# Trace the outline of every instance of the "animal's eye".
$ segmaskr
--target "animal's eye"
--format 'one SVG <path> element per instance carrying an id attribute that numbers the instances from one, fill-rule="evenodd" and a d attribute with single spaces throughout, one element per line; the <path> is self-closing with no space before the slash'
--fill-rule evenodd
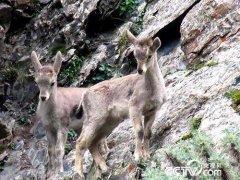
<path id="1" fill-rule="evenodd" d="M 148 58 L 149 59 L 153 56 L 151 55 L 149 55 Z"/>
<path id="2" fill-rule="evenodd" d="M 55 82 L 53 82 L 52 81 L 51 86 L 54 86 Z"/>

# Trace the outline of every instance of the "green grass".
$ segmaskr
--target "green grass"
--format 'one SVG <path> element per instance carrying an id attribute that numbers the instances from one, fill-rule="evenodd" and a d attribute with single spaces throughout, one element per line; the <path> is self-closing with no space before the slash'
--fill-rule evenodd
<path id="1" fill-rule="evenodd" d="M 220 141 L 221 145 L 216 146 L 213 142 L 211 138 L 201 131 L 195 129 L 192 133 L 192 137 L 185 140 L 182 140 L 174 144 L 168 145 L 167 147 L 156 152 L 149 164 L 155 164 L 152 166 L 148 166 L 142 175 L 143 179 L 151 180 L 160 179 L 172 180 L 175 179 L 190 179 L 194 178 L 188 175 L 184 177 L 180 172 L 180 176 L 173 177 L 166 173 L 165 168 L 161 169 L 165 166 L 167 160 L 169 167 L 189 167 L 188 163 L 194 160 L 200 163 L 205 171 L 212 170 L 219 170 L 217 171 L 223 174 L 214 174 L 217 176 L 206 176 L 203 172 L 196 178 L 201 180 L 222 179 L 238 179 L 239 175 L 239 164 L 236 159 L 236 154 L 232 155 L 229 149 L 229 144 L 235 144 L 235 148 L 239 153 L 240 141 L 240 135 L 239 130 L 229 130 L 224 130 L 225 135 L 224 136 L 223 141 Z M 189 166 L 192 167 L 200 167 L 198 163 L 194 163 Z M 199 122 L 199 120 L 196 121 Z M 218 148 L 221 147 L 221 149 Z"/>
<path id="2" fill-rule="evenodd" d="M 204 67 L 210 67 L 214 66 L 218 64 L 215 60 L 211 60 L 207 62 L 200 62 L 199 64 L 195 65 L 194 65 L 192 69 L 195 71 L 196 71 Z"/>
<path id="3" fill-rule="evenodd" d="M 215 60 L 212 60 L 208 61 L 206 65 L 209 67 L 210 67 L 214 66 L 218 64 Z"/>
<path id="4" fill-rule="evenodd" d="M 125 49 L 128 42 L 127 38 L 126 33 L 123 33 L 118 42 L 118 49 L 120 53 L 120 56 L 122 54 Z"/>
<path id="5" fill-rule="evenodd" d="M 232 90 L 226 93 L 226 96 L 232 99 L 233 103 L 237 105 L 237 107 L 240 103 L 240 90 L 238 89 L 234 89 L 236 90 Z"/>
<path id="6" fill-rule="evenodd" d="M 187 133 L 180 138 L 180 140 L 186 140 L 192 138 L 193 136 L 192 132 L 189 132 Z"/>
<path id="7" fill-rule="evenodd" d="M 237 150 L 240 154 L 240 131 L 231 129 L 232 130 L 225 130 L 224 133 L 223 144 L 225 145 L 234 144 L 236 149 L 237 149 Z"/>
<path id="8" fill-rule="evenodd" d="M 191 121 L 191 128 L 194 130 L 198 129 L 201 124 L 202 118 L 193 118 Z"/>
<path id="9" fill-rule="evenodd" d="M 191 128 L 189 132 L 188 132 L 179 139 L 178 142 L 181 140 L 185 140 L 189 139 L 193 137 L 193 134 L 196 134 L 196 132 L 200 126 L 201 124 L 202 118 L 194 118 L 190 120 L 190 126 Z"/>
<path id="10" fill-rule="evenodd" d="M 166 173 L 159 168 L 147 168 L 146 171 L 145 170 L 142 176 L 144 180 L 162 180 L 160 179 L 165 180 L 171 180 L 169 179 L 173 180 L 173 178 L 169 177 Z M 177 180 L 177 178 L 174 179 Z"/>

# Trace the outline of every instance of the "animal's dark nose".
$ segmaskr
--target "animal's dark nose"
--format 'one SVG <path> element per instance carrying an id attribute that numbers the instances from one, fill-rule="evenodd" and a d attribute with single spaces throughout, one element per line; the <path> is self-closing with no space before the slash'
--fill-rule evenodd
<path id="1" fill-rule="evenodd" d="M 143 73 L 143 70 L 142 69 L 138 69 L 138 73 L 141 74 Z"/>
<path id="2" fill-rule="evenodd" d="M 46 97 L 42 96 L 41 95 L 41 100 L 44 101 L 46 100 Z"/>

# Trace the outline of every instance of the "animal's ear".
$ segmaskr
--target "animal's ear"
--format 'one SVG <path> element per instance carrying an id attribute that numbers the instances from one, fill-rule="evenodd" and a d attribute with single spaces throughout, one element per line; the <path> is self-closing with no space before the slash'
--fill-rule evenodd
<path id="1" fill-rule="evenodd" d="M 59 73 L 62 63 L 62 55 L 60 51 L 58 51 L 56 55 L 54 65 L 53 64 L 54 70 L 56 73 L 57 75 Z"/>
<path id="2" fill-rule="evenodd" d="M 153 51 L 156 51 L 161 45 L 161 41 L 157 36 L 153 41 L 153 43 L 151 47 L 152 52 Z"/>
<path id="3" fill-rule="evenodd" d="M 136 37 L 128 30 L 126 30 L 126 37 L 130 43 L 134 44 L 136 41 Z"/>
<path id="4" fill-rule="evenodd" d="M 42 67 L 41 63 L 40 63 L 36 53 L 35 51 L 32 51 L 31 56 L 32 63 L 36 72 Z"/>

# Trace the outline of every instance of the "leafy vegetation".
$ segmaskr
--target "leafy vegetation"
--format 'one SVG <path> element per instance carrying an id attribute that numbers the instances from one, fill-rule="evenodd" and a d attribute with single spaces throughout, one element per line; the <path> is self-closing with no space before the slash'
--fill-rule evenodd
<path id="1" fill-rule="evenodd" d="M 192 138 L 193 136 L 192 132 L 189 132 L 187 133 L 180 138 L 180 140 L 186 140 Z"/>
<path id="2" fill-rule="evenodd" d="M 115 73 L 113 78 L 119 78 L 123 76 L 123 75 L 120 70 L 117 70 L 116 73 Z"/>
<path id="3" fill-rule="evenodd" d="M 95 84 L 102 81 L 112 78 L 112 73 L 111 66 L 107 64 L 102 64 L 100 65 L 99 65 L 94 73 L 91 77 L 89 81 L 87 82 L 90 83 Z"/>
<path id="4" fill-rule="evenodd" d="M 61 72 L 60 73 L 60 79 L 62 79 L 66 78 L 68 83 L 70 84 L 76 80 L 79 74 L 80 68 L 82 64 L 83 60 L 83 58 L 82 57 L 78 57 L 74 59 L 70 62 L 70 63 L 67 68 L 66 68 Z"/>
<path id="5" fill-rule="evenodd" d="M 230 158 L 234 159 L 233 161 L 238 164 L 240 164 L 240 134 L 239 130 L 233 129 L 229 130 L 225 130 L 224 134 L 223 143 L 225 146 L 223 147 L 227 147 L 224 152 L 230 154 Z"/>
<path id="6" fill-rule="evenodd" d="M 159 168 L 148 168 L 145 172 L 144 170 L 143 176 L 142 174 L 144 180 L 159 180 L 161 179 L 166 180 L 171 179 L 173 180 L 173 176 L 172 178 L 170 177 L 163 171 Z M 176 178 L 175 178 L 176 180 L 178 179 Z"/>
<path id="7" fill-rule="evenodd" d="M 209 67 L 210 67 L 214 66 L 218 64 L 215 60 L 211 60 L 205 64 Z"/>
<path id="8" fill-rule="evenodd" d="M 2 172 L 4 168 L 4 165 L 7 159 L 8 158 L 4 158 L 4 159 L 0 161 L 0 172 Z"/>
<path id="9" fill-rule="evenodd" d="M 193 118 L 191 121 L 191 128 L 194 130 L 198 129 L 201 124 L 202 118 Z"/>
<path id="10" fill-rule="evenodd" d="M 6 145 L 2 144 L 0 144 L 0 154 L 6 149 Z"/>
<path id="11" fill-rule="evenodd" d="M 72 129 L 70 129 L 68 133 L 68 140 L 71 141 L 76 141 L 77 137 L 77 133 Z"/>
<path id="12" fill-rule="evenodd" d="M 148 161 L 144 160 L 142 160 L 138 163 L 138 167 L 143 168 L 141 169 L 145 169 L 147 166 Z"/>
<path id="13" fill-rule="evenodd" d="M 75 144 L 76 141 L 78 136 L 76 132 L 72 129 L 71 128 L 68 132 L 67 144 L 66 142 L 65 147 L 65 154 L 67 154 L 74 148 Z"/>
<path id="14" fill-rule="evenodd" d="M 240 90 L 238 89 L 234 89 L 236 90 L 232 90 L 226 93 L 226 96 L 232 99 L 233 103 L 237 104 L 235 105 L 240 105 Z"/>
<path id="15" fill-rule="evenodd" d="M 239 152 L 240 155 L 240 132 L 236 130 L 233 129 L 229 130 L 228 129 L 224 131 L 224 135 L 223 142 L 225 145 L 234 145 L 235 149 Z"/>
<path id="16" fill-rule="evenodd" d="M 8 146 L 9 149 L 14 150 L 16 149 L 16 144 L 14 143 L 10 143 Z"/>
<path id="17" fill-rule="evenodd" d="M 40 3 L 39 2 L 39 0 L 31 0 L 31 3 L 36 4 Z"/>
<path id="18" fill-rule="evenodd" d="M 139 1 L 140 0 L 123 0 L 119 6 L 118 11 L 119 9 L 119 15 L 122 16 L 126 16 L 124 15 L 129 14 L 133 12 L 136 8 L 137 4 Z"/>
<path id="19" fill-rule="evenodd" d="M 29 116 L 24 116 L 22 117 L 18 120 L 18 123 L 21 125 L 27 125 L 31 124 L 31 121 Z"/>
<path id="20" fill-rule="evenodd" d="M 135 21 L 132 27 L 131 26 L 131 31 L 134 33 L 138 34 L 142 31 L 143 27 L 142 28 L 143 24 L 143 18 L 146 12 L 148 4 L 147 3 L 141 11 L 140 10 L 138 17 L 137 15 L 136 23 Z"/>
<path id="21" fill-rule="evenodd" d="M 188 132 L 179 139 L 181 140 L 186 140 L 192 138 L 194 133 L 196 133 L 196 132 L 201 124 L 202 118 L 198 117 L 196 117 L 190 120 L 190 128 L 191 126 L 190 132 Z"/>
<path id="22" fill-rule="evenodd" d="M 164 161 L 169 161 L 173 167 L 189 167 L 189 162 L 194 161 L 199 163 L 193 164 L 190 166 L 196 168 L 200 165 L 203 167 L 203 171 L 198 175 L 197 179 L 236 179 L 240 176 L 238 166 L 240 159 L 240 133 L 236 130 L 224 130 L 224 138 L 222 139 L 223 151 L 216 151 L 216 147 L 212 141 L 207 135 L 200 131 L 195 129 L 192 133 L 192 137 L 185 140 L 182 140 L 174 144 L 168 146 L 165 151 L 157 151 L 152 160 L 154 161 L 155 166 L 146 168 L 146 169 L 143 173 L 143 179 L 151 180 L 160 179 L 192 179 L 191 174 L 184 174 L 179 170 L 179 176 L 175 177 L 171 176 L 171 174 L 167 174 L 161 167 L 161 163 Z M 205 172 L 213 173 L 212 169 L 217 171 L 211 176 L 206 176 Z M 229 151 L 229 146 L 230 148 L 234 147 L 234 153 L 231 153 L 231 148 Z M 200 120 L 193 119 L 195 120 L 191 122 L 197 122 L 198 125 Z M 228 145 L 235 144 L 232 146 Z"/>
<path id="23" fill-rule="evenodd" d="M 29 105 L 27 110 L 28 114 L 32 114 L 36 112 L 36 103 L 33 103 L 29 104 Z"/>
<path id="24" fill-rule="evenodd" d="M 52 55 L 55 55 L 59 50 L 62 54 L 66 54 L 67 52 L 67 50 L 64 43 L 57 43 L 55 44 L 54 44 L 51 50 Z"/>
<path id="25" fill-rule="evenodd" d="M 237 112 L 240 112 L 240 90 L 238 89 L 234 89 L 236 90 L 232 90 L 226 93 L 226 95 L 227 97 L 232 99 L 232 105 L 231 105 L 233 109 Z"/>
<path id="26" fill-rule="evenodd" d="M 126 33 L 123 33 L 118 42 L 118 48 L 120 55 L 122 54 L 125 49 L 128 42 L 127 38 Z"/>
<path id="27" fill-rule="evenodd" d="M 15 84 L 13 83 L 17 80 L 18 76 L 18 72 L 17 68 L 13 67 L 9 68 L 7 68 L 7 69 L 3 71 L 3 79 L 6 83 L 7 82 L 11 84 Z"/>
<path id="28" fill-rule="evenodd" d="M 193 70 L 196 71 L 204 67 L 210 67 L 214 66 L 218 64 L 215 60 L 211 60 L 207 62 L 202 62 L 198 64 L 193 66 Z"/>
<path id="29" fill-rule="evenodd" d="M 70 143 L 66 143 L 64 149 L 65 155 L 69 153 L 73 148 L 73 147 Z"/>

